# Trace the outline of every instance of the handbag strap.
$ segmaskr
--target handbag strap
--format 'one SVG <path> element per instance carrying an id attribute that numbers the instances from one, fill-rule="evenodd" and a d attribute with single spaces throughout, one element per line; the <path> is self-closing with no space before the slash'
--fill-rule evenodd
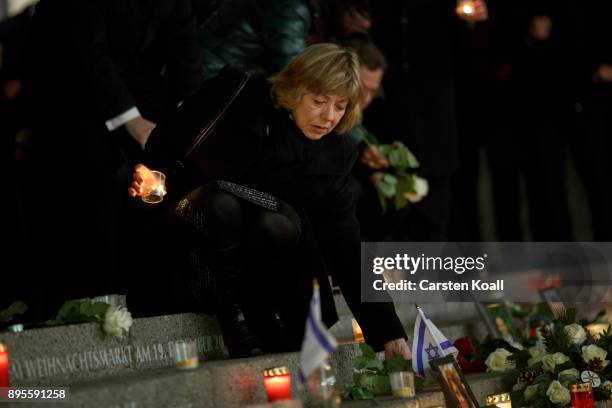
<path id="1" fill-rule="evenodd" d="M 212 120 L 206 125 L 186 151 L 184 157 L 186 158 L 206 140 L 214 130 L 219 122 L 223 117 L 228 109 L 243 89 L 250 77 L 249 73 L 243 73 L 243 75 L 240 82 L 225 104 L 222 107 Z"/>

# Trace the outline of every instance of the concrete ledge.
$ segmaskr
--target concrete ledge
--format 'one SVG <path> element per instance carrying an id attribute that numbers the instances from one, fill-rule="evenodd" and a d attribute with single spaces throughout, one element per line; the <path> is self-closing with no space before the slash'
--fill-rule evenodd
<path id="1" fill-rule="evenodd" d="M 186 339 L 192 339 L 197 341 L 200 357 L 205 360 L 224 358 L 226 354 L 216 318 L 204 315 L 186 314 L 173 315 L 136 319 L 128 336 L 121 340 L 105 335 L 98 324 L 84 324 L 33 329 L 18 333 L 0 332 L 0 340 L 6 343 L 9 349 L 11 385 L 43 385 L 61 383 L 69 383 L 86 379 L 170 366 L 173 364 L 174 341 Z"/>
<path id="2" fill-rule="evenodd" d="M 70 383 L 58 381 L 53 385 L 68 385 L 70 389 L 70 403 L 61 405 L 79 408 L 91 407 L 108 408 L 153 408 L 238 407 L 266 403 L 266 398 L 263 380 L 263 370 L 270 367 L 287 366 L 292 374 L 292 398 L 302 399 L 307 407 L 308 403 L 306 391 L 298 379 L 299 353 L 295 352 L 244 359 L 202 362 L 199 368 L 187 371 L 170 368 L 152 369 L 147 371 L 117 374 L 107 378 L 92 379 Z M 430 407 L 443 405 L 443 394 L 438 391 L 429 391 L 413 399 L 403 399 L 382 398 L 371 401 L 347 401 L 342 406 L 359 408 L 380 405 L 387 407 Z M 341 392 L 352 380 L 353 362 L 358 353 L 358 345 L 346 345 L 338 348 L 331 358 L 337 380 L 337 387 Z"/>

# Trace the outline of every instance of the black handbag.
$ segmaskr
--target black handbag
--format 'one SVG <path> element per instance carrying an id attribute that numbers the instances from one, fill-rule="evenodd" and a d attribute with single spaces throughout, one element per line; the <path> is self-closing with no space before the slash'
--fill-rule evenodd
<path id="1" fill-rule="evenodd" d="M 152 168 L 162 170 L 170 175 L 188 170 L 191 178 L 196 177 L 199 184 L 218 179 L 235 180 L 243 174 L 248 164 L 252 162 L 253 150 L 259 143 L 259 139 L 247 140 L 235 132 L 220 132 L 223 137 L 214 137 L 230 111 L 244 109 L 244 106 L 236 107 L 236 101 L 250 79 L 249 74 L 225 68 L 219 76 L 204 82 L 197 95 L 186 100 L 175 112 L 170 119 L 156 127 L 151 134 L 145 148 L 146 164 Z M 239 143 L 245 148 L 229 150 L 228 146 L 235 146 Z M 251 147 L 243 145 L 253 143 Z"/>

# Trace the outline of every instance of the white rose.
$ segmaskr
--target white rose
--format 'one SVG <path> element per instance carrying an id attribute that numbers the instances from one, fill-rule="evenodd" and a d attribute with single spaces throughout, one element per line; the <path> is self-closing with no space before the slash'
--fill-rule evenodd
<path id="1" fill-rule="evenodd" d="M 131 314 L 127 309 L 121 306 L 110 306 L 107 310 L 105 315 L 103 327 L 105 332 L 118 338 L 122 338 L 131 328 L 133 321 Z"/>
<path id="2" fill-rule="evenodd" d="M 612 381 L 607 380 L 600 385 L 601 389 L 609 395 L 612 394 Z"/>
<path id="3" fill-rule="evenodd" d="M 562 406 L 568 404 L 570 401 L 570 393 L 568 389 L 562 386 L 560 382 L 555 380 L 556 381 L 552 381 L 547 390 L 546 394 L 552 403 Z"/>
<path id="4" fill-rule="evenodd" d="M 587 346 L 582 346 L 582 356 L 583 360 L 587 363 L 596 358 L 599 358 L 602 362 L 602 366 L 604 367 L 608 365 L 609 361 L 605 359 L 607 355 L 607 352 L 601 348 L 595 345 L 591 345 Z"/>
<path id="5" fill-rule="evenodd" d="M 528 361 L 527 363 L 529 367 L 533 366 L 541 361 L 544 356 L 545 354 L 546 356 L 546 351 L 545 346 L 541 343 L 537 343 L 536 346 L 529 348 L 528 351 L 530 353 L 531 357 Z"/>
<path id="6" fill-rule="evenodd" d="M 415 192 L 407 192 L 403 194 L 405 198 L 412 203 L 420 202 L 428 193 L 429 189 L 428 181 L 427 180 L 417 176 L 414 176 L 414 188 Z"/>
<path id="7" fill-rule="evenodd" d="M 580 374 L 578 370 L 574 368 L 570 368 L 572 369 L 567 369 L 560 372 L 558 376 L 558 378 L 559 382 L 560 382 L 566 386 L 571 382 L 576 381 L 580 378 Z"/>
<path id="8" fill-rule="evenodd" d="M 587 336 L 586 332 L 582 326 L 578 324 L 574 323 L 574 324 L 567 325 L 564 327 L 564 331 L 567 337 L 571 344 L 580 345 L 586 340 Z"/>
<path id="9" fill-rule="evenodd" d="M 558 352 L 553 354 L 547 354 L 542 357 L 542 361 L 543 369 L 546 371 L 554 372 L 556 366 L 564 363 L 570 360 L 568 356 Z"/>
<path id="10" fill-rule="evenodd" d="M 538 386 L 538 384 L 532 384 L 534 385 L 530 385 L 525 388 L 524 395 L 525 400 L 530 400 L 535 394 L 537 390 Z"/>
<path id="11" fill-rule="evenodd" d="M 488 367 L 488 371 L 497 372 L 501 372 L 509 370 L 515 368 L 515 362 L 508 361 L 508 357 L 513 354 L 509 351 L 502 348 L 498 348 L 493 352 L 489 355 L 485 361 L 486 366 Z"/>

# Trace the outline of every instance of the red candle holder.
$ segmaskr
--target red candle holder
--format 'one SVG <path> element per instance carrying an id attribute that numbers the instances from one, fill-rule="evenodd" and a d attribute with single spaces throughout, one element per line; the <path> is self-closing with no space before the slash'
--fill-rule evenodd
<path id="1" fill-rule="evenodd" d="M 594 398 L 594 394 L 590 383 L 575 383 L 570 385 L 570 406 L 573 408 L 593 408 L 595 405 Z"/>
<path id="2" fill-rule="evenodd" d="M 264 370 L 264 381 L 268 402 L 271 402 L 291 399 L 291 379 L 289 369 L 286 367 L 277 367 Z"/>
<path id="3" fill-rule="evenodd" d="M 4 343 L 0 342 L 0 387 L 10 387 L 9 368 L 9 363 L 8 348 Z"/>

